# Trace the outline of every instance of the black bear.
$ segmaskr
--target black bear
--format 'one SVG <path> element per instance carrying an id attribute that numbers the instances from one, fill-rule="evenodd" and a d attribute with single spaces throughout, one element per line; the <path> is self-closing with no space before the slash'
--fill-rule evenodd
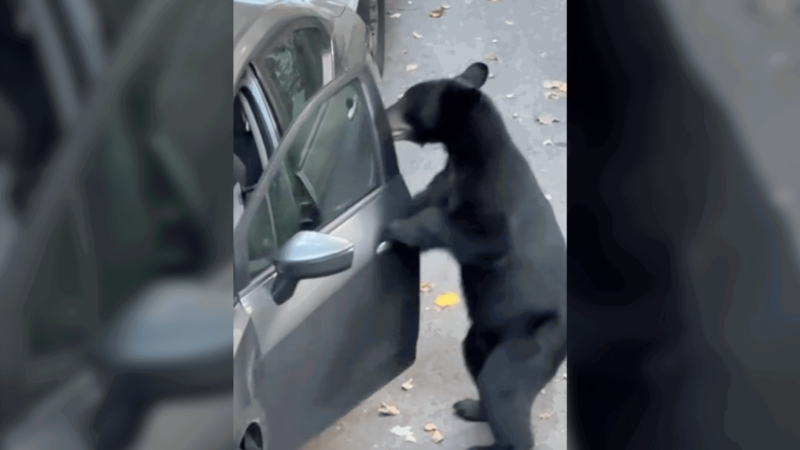
<path id="1" fill-rule="evenodd" d="M 393 221 L 387 231 L 387 238 L 423 250 L 446 248 L 458 260 L 471 327 L 462 345 L 466 366 L 479 390 L 480 400 L 463 400 L 454 404 L 455 413 L 469 421 L 488 421 L 495 439 L 494 445 L 471 450 L 527 450 L 535 447 L 531 424 L 531 410 L 535 397 L 553 377 L 566 355 L 566 244 L 551 205 L 540 188 L 525 158 L 513 143 L 500 115 L 490 99 L 480 90 L 488 76 L 488 66 L 477 62 L 455 78 L 422 82 L 410 88 L 396 104 L 386 110 L 394 140 L 406 140 L 419 144 L 442 143 L 448 155 L 446 167 L 436 176 L 424 191 L 414 197 L 401 219 Z"/>

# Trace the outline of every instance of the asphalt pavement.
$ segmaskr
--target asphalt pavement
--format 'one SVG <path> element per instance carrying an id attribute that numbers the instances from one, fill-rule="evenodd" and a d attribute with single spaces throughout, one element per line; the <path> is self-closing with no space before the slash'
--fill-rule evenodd
<path id="1" fill-rule="evenodd" d="M 457 75 L 475 61 L 487 62 L 493 75 L 483 87 L 499 109 L 516 144 L 525 155 L 545 193 L 550 196 L 559 224 L 566 236 L 566 98 L 549 99 L 543 85 L 545 81 L 566 81 L 566 1 L 497 0 L 387 0 L 387 33 L 385 74 L 380 86 L 385 106 L 391 105 L 408 87 L 423 80 Z M 452 403 L 466 397 L 476 398 L 477 392 L 464 366 L 460 344 L 469 326 L 463 303 L 440 311 L 434 308 L 434 297 L 445 292 L 454 292 L 461 296 L 460 279 L 455 261 L 443 251 L 433 251 L 422 256 L 421 279 L 432 284 L 432 290 L 422 294 L 422 321 L 416 363 L 403 375 L 382 389 L 305 446 L 303 450 L 388 449 L 401 448 L 457 450 L 491 443 L 493 439 L 487 424 L 465 422 L 452 414 Z M 566 450 L 566 370 L 563 364 L 557 375 L 538 397 L 533 407 L 532 422 L 538 450 Z M 442 146 L 430 145 L 423 148 L 407 143 L 397 143 L 397 151 L 401 170 L 412 193 L 420 191 L 443 166 L 446 158 Z M 435 444 L 423 427 L 433 422 L 445 440 Z M 390 432 L 396 426 L 411 428 L 416 444 Z M 382 402 L 395 407 L 401 412 L 395 416 L 381 417 L 377 411 Z M 558 120 L 547 125 L 538 122 L 536 118 L 547 114 Z M 449 6 L 439 18 L 431 18 L 430 12 L 442 6 Z M 400 385 L 412 378 L 412 390 L 403 390 Z"/>

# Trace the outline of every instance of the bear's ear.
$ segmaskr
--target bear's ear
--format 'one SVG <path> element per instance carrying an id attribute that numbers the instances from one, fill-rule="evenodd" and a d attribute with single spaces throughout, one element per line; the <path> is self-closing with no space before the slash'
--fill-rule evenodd
<path id="1" fill-rule="evenodd" d="M 447 109 L 453 112 L 460 111 L 464 112 L 468 111 L 479 102 L 482 95 L 478 88 L 460 80 L 456 80 L 448 84 L 443 95 L 443 103 L 447 105 Z"/>
<path id="2" fill-rule="evenodd" d="M 455 78 L 458 78 L 477 89 L 481 88 L 488 78 L 489 73 L 489 69 L 487 65 L 480 62 L 471 64 L 462 74 Z"/>

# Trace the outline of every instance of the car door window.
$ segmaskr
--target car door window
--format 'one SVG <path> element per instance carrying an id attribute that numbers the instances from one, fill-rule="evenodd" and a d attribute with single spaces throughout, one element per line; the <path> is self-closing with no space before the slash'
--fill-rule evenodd
<path id="1" fill-rule="evenodd" d="M 206 250 L 196 218 L 187 203 L 191 193 L 182 192 L 179 175 L 191 170 L 175 148 L 171 158 L 158 156 L 166 152 L 166 140 L 160 132 L 149 135 L 127 126 L 120 115 L 111 116 L 90 154 L 88 163 L 81 175 L 81 192 L 86 202 L 96 249 L 101 297 L 100 309 L 101 317 L 107 318 L 113 315 L 130 295 L 147 280 L 168 273 L 177 274 L 193 270 L 202 260 Z"/>
<path id="2" fill-rule="evenodd" d="M 267 77 L 266 83 L 273 89 L 267 88 L 268 92 L 273 90 L 279 113 L 279 121 L 283 129 L 287 130 L 291 124 L 305 107 L 312 96 L 324 86 L 324 60 L 323 55 L 330 46 L 327 37 L 319 28 L 307 27 L 293 30 L 284 35 L 275 42 L 261 58 L 257 58 L 254 62 L 263 77 Z"/>
<path id="3" fill-rule="evenodd" d="M 263 260 L 300 230 L 319 230 L 344 213 L 379 185 L 377 159 L 378 144 L 373 123 L 360 82 L 356 80 L 342 88 L 329 99 L 310 110 L 304 118 L 293 126 L 298 130 L 292 139 L 283 143 L 286 147 L 270 163 L 279 166 L 266 191 L 266 198 L 260 201 L 254 222 L 247 230 L 247 238 L 250 255 L 250 279 L 270 266 Z M 257 224 L 269 216 L 267 209 L 271 209 L 275 233 Z"/>
<path id="4" fill-rule="evenodd" d="M 33 357 L 40 357 L 51 354 L 59 350 L 74 347 L 81 344 L 89 335 L 92 324 L 96 322 L 97 312 L 92 288 L 95 283 L 95 277 L 85 247 L 86 236 L 81 236 L 73 210 L 65 209 L 56 214 L 56 223 L 44 246 L 44 253 L 36 270 L 35 278 L 25 302 L 25 329 L 28 350 Z"/>

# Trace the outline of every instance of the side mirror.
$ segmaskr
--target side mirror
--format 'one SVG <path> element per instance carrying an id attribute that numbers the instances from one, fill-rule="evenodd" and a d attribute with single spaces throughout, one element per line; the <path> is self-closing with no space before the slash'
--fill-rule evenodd
<path id="1" fill-rule="evenodd" d="M 353 244 L 346 240 L 314 231 L 300 231 L 287 241 L 279 252 L 275 260 L 277 275 L 272 287 L 271 293 L 276 304 L 280 305 L 286 302 L 292 296 L 299 281 L 305 279 L 318 278 L 340 273 L 350 268 L 353 262 L 354 248 Z"/>

